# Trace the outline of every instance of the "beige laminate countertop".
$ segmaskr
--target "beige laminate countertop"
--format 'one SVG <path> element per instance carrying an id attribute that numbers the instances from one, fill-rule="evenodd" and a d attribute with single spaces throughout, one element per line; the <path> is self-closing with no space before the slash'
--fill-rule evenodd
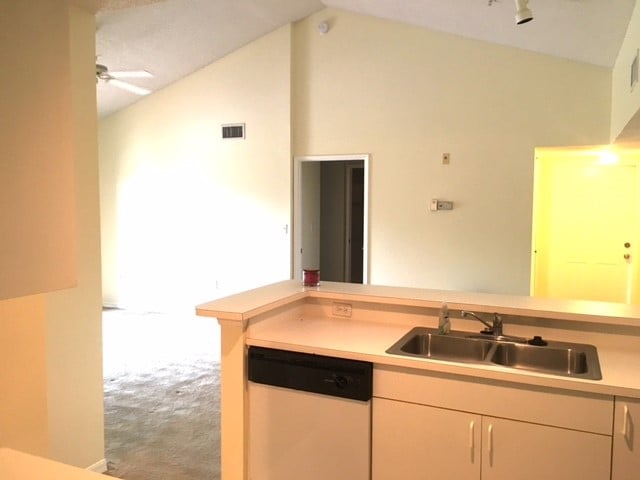
<path id="1" fill-rule="evenodd" d="M 605 346 L 597 345 L 603 379 L 595 381 L 529 372 L 491 365 L 482 365 L 440 361 L 387 354 L 386 350 L 408 331 L 407 325 L 334 318 L 315 318 L 279 316 L 248 328 L 245 344 L 369 361 L 379 365 L 395 366 L 456 375 L 592 393 L 640 398 L 640 349 Z M 444 291 L 329 283 L 313 288 L 304 288 L 294 280 L 275 284 L 201 305 L 196 309 L 199 315 L 217 317 L 223 325 L 228 322 L 246 325 L 251 318 L 305 298 L 326 298 L 342 301 L 378 303 L 424 307 L 438 307 L 445 301 L 452 308 L 472 308 L 478 311 L 499 311 L 505 314 L 531 316 L 587 323 L 609 324 L 624 328 L 640 326 L 640 307 L 596 302 L 554 300 L 525 297 Z"/>
<path id="2" fill-rule="evenodd" d="M 106 478 L 103 475 L 43 458 L 6 448 L 0 448 L 0 479 L 5 480 L 97 480 Z"/>
<path id="3" fill-rule="evenodd" d="M 297 280 L 288 280 L 229 296 L 199 305 L 195 308 L 199 315 L 222 318 L 226 321 L 245 321 L 252 317 L 281 306 L 306 298 L 331 298 L 339 300 L 356 301 L 425 307 L 438 307 L 445 301 L 451 309 L 473 307 L 480 311 L 490 312 L 498 309 L 504 314 L 535 316 L 542 318 L 563 319 L 597 323 L 608 322 L 620 325 L 640 327 L 640 305 L 633 305 L 577 300 L 548 299 L 535 297 L 440 290 L 328 282 L 322 282 L 319 287 L 303 287 Z"/>

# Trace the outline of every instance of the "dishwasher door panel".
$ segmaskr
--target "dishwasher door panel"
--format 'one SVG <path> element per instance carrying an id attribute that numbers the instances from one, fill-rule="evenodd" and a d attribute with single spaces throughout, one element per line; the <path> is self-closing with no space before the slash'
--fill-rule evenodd
<path id="1" fill-rule="evenodd" d="M 361 401 L 341 398 L 249 382 L 249 480 L 370 480 L 371 430 L 371 401 Z"/>

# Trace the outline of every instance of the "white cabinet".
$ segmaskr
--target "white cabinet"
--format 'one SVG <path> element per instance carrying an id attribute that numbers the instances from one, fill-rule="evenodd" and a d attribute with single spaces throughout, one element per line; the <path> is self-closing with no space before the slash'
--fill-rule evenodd
<path id="1" fill-rule="evenodd" d="M 483 417 L 483 436 L 482 443 L 483 449 L 481 475 L 482 480 L 528 480 L 551 479 L 608 480 L 610 476 L 610 462 L 611 436 L 582 432 L 549 426 L 490 417 Z"/>
<path id="2" fill-rule="evenodd" d="M 481 417 L 477 415 L 392 400 L 374 398 L 372 418 L 373 431 L 372 440 L 372 480 L 423 479 L 435 480 L 442 479 L 471 480 L 479 478 L 481 459 Z"/>
<path id="3" fill-rule="evenodd" d="M 613 397 L 581 394 L 566 391 L 531 388 L 473 378 L 448 376 L 388 367 L 374 368 L 374 391 L 372 423 L 372 480 L 413 479 L 537 480 L 542 479 L 609 480 L 611 473 L 611 434 Z"/>
<path id="4" fill-rule="evenodd" d="M 77 282 L 75 160 L 74 143 L 92 130 L 74 129 L 70 46 L 68 1 L 45 2 L 0 1 L 0 31 L 2 35 L 2 67 L 0 71 L 0 102 L 2 109 L 0 116 L 0 143 L 2 150 L 0 165 L 0 300 L 51 291 L 75 286 Z"/>
<path id="5" fill-rule="evenodd" d="M 615 411 L 613 445 L 612 480 L 636 480 L 640 472 L 640 436 L 635 429 L 640 428 L 640 400 L 620 397 L 616 397 L 615 404 Z"/>
<path id="6" fill-rule="evenodd" d="M 393 480 L 399 478 L 422 480 L 454 479 L 511 480 L 538 480 L 542 478 L 556 478 L 590 480 L 609 480 L 611 438 L 605 435 L 588 433 L 554 427 L 478 415 L 399 401 L 373 398 L 372 480 Z"/>

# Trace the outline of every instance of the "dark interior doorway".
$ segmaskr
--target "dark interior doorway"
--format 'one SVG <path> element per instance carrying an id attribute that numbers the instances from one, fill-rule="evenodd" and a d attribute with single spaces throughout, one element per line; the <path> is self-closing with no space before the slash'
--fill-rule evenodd
<path id="1" fill-rule="evenodd" d="M 300 268 L 320 268 L 321 280 L 338 282 L 367 283 L 366 260 L 366 224 L 367 220 L 366 193 L 367 170 L 365 160 L 357 158 L 345 159 L 328 158 L 319 160 L 307 159 L 298 162 L 298 204 L 297 227 L 300 235 L 299 246 L 295 252 L 300 254 Z"/>
<path id="2" fill-rule="evenodd" d="M 362 283 L 363 279 L 362 263 L 363 242 L 364 202 L 364 166 L 363 161 L 334 161 L 321 163 L 320 198 L 320 258 L 319 267 L 321 271 L 321 279 L 340 282 Z"/>

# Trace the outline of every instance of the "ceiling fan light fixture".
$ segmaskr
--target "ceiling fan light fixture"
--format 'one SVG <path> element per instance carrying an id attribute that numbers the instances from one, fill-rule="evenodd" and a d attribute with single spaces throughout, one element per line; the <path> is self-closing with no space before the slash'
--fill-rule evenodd
<path id="1" fill-rule="evenodd" d="M 149 95 L 152 91 L 148 89 L 131 84 L 115 78 L 109 78 L 107 82 L 122 89 L 141 96 Z"/>
<path id="2" fill-rule="evenodd" d="M 134 85 L 128 82 L 121 80 L 123 78 L 150 78 L 154 77 L 151 73 L 145 70 L 137 70 L 113 72 L 108 70 L 107 66 L 100 64 L 96 64 L 96 84 L 101 80 L 106 83 L 107 83 L 134 94 L 142 96 L 152 94 L 152 90 Z"/>
<path id="3" fill-rule="evenodd" d="M 109 78 L 108 70 L 106 66 L 100 64 L 96 64 L 96 77 L 100 79 L 106 80 L 110 79 Z"/>
<path id="4" fill-rule="evenodd" d="M 516 11 L 515 20 L 516 24 L 519 25 L 527 23 L 533 20 L 533 15 L 532 11 L 528 8 L 528 0 L 515 0 L 516 7 Z"/>
<path id="5" fill-rule="evenodd" d="M 109 74 L 112 78 L 153 78 L 153 74 L 145 70 L 132 70 L 130 71 L 110 71 Z"/>

